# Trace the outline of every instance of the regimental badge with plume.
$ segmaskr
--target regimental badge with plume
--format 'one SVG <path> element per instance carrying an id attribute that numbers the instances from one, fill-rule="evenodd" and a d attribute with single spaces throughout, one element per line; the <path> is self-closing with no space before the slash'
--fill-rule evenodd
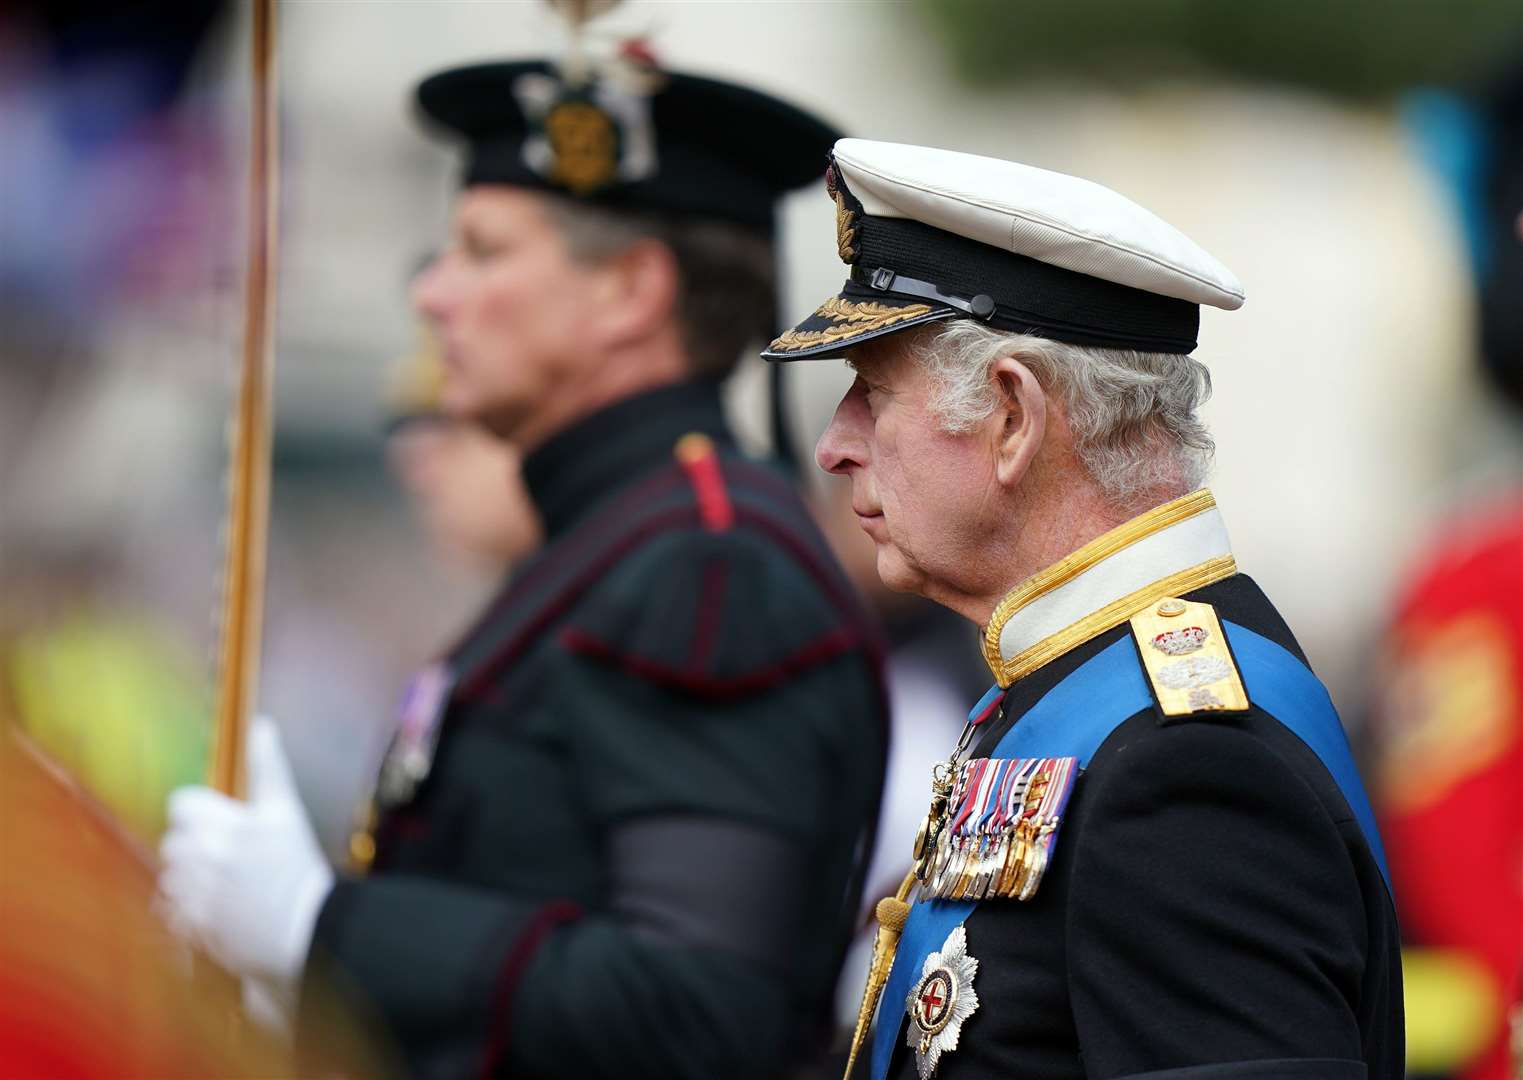
<path id="1" fill-rule="evenodd" d="M 523 148 L 523 161 L 538 174 L 577 197 L 591 196 L 613 185 L 648 179 L 658 171 L 656 143 L 649 98 L 664 81 L 650 49 L 643 41 L 621 42 L 611 55 L 600 57 L 593 52 L 585 24 L 617 6 L 619 0 L 546 0 L 566 20 L 571 34 L 567 51 L 558 65 L 558 74 L 526 74 L 518 80 L 513 89 L 532 131 Z"/>

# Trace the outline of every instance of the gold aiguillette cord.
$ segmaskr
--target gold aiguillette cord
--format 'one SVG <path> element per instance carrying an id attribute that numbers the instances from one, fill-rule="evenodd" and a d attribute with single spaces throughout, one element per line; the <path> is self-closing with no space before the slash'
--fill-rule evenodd
<path id="1" fill-rule="evenodd" d="M 881 899 L 876 906 L 875 913 L 878 924 L 870 965 L 843 1079 L 849 1080 L 861 1049 L 864 1044 L 894 959 L 900 937 L 910 909 L 907 896 L 917 880 L 916 874 L 912 870 L 904 879 L 894 896 Z"/>

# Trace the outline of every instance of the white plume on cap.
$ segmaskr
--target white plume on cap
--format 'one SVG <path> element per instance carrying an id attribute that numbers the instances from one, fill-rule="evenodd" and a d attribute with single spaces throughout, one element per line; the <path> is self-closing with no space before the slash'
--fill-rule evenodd
<path id="1" fill-rule="evenodd" d="M 547 0 L 548 5 L 575 26 L 579 26 L 611 10 L 618 5 L 619 0 Z"/>
<path id="2" fill-rule="evenodd" d="M 560 61 L 561 74 L 568 85 L 580 87 L 590 81 L 597 65 L 587 51 L 583 33 L 587 24 L 618 6 L 621 0 L 544 0 L 554 13 L 565 21 L 569 34 L 566 50 Z"/>

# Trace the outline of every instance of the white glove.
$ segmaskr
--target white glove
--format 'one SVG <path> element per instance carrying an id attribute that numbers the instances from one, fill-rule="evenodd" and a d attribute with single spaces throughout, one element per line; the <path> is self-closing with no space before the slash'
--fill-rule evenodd
<path id="1" fill-rule="evenodd" d="M 292 778 L 276 726 L 266 717 L 257 717 L 249 729 L 247 747 L 249 799 L 243 803 L 205 787 L 180 788 L 169 797 L 169 827 L 160 845 L 162 865 L 158 885 L 167 922 L 174 934 L 202 948 L 230 973 L 267 982 L 279 998 L 293 1000 L 303 971 L 317 917 L 334 881 L 334 873 L 322 854 Z"/>

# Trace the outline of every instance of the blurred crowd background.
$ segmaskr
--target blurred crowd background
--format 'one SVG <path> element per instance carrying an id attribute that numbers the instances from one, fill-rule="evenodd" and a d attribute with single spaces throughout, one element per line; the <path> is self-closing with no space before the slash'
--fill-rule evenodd
<path id="1" fill-rule="evenodd" d="M 1410 582 L 1483 506 L 1519 507 L 1523 486 L 1523 424 L 1497 386 L 1523 367 L 1494 334 L 1483 351 L 1480 297 L 1510 252 L 1485 215 L 1487 183 L 1507 142 L 1484 110 L 1523 56 L 1523 17 L 1514 0 L 1227 5 L 1208 0 L 877 0 L 840 4 L 799 0 L 628 1 L 591 32 L 645 38 L 664 65 L 751 83 L 820 112 L 854 135 L 986 153 L 1098 180 L 1150 207 L 1216 253 L 1246 283 L 1248 304 L 1230 319 L 1205 311 L 1198 354 L 1214 372 L 1215 489 L 1242 565 L 1277 600 L 1337 703 L 1368 769 L 1381 778 L 1392 695 L 1392 629 Z M 229 409 L 240 345 L 249 103 L 248 13 L 241 5 L 160 1 L 144 5 L 7 4 L 0 20 L 0 708 L 141 844 L 155 839 L 167 790 L 204 774 L 211 709 Z M 323 840 L 337 859 L 391 730 L 396 700 L 408 677 L 463 629 L 515 549 L 474 542 L 459 514 L 514 467 L 490 448 L 425 444 L 451 433 L 427 428 L 427 343 L 406 299 L 411 273 L 440 242 L 455 178 L 450 150 L 419 133 L 408 91 L 425 72 L 466 60 L 556 52 L 565 30 L 542 2 L 284 1 L 278 4 L 282 153 L 274 481 L 261 709 L 277 717 Z M 910 822 L 923 806 L 921 766 L 943 752 L 980 680 L 971 628 L 878 596 L 900 651 L 895 690 Z M 1438 964 L 1434 991 L 1409 975 L 1414 1073 L 1460 1076 L 1482 1059 L 1499 1068 L 1505 978 Z M 839 285 L 831 200 L 809 191 L 784 206 L 784 323 Z M 797 454 L 805 463 L 847 379 L 839 365 L 798 365 L 782 384 Z M 729 386 L 733 418 L 758 452 L 769 451 L 767 373 L 749 360 Z M 1514 903 L 1495 908 L 1505 942 L 1523 942 L 1523 827 L 1492 845 Z M 1506 684 L 1463 706 L 1501 713 L 1521 729 L 1515 653 Z M 832 530 L 868 589 L 870 544 L 850 526 Z M 806 466 L 803 481 L 832 521 L 832 490 Z M 1448 827 L 1503 830 L 1500 818 Z M 1432 868 L 1462 883 L 1467 867 Z M 1418 772 L 1444 756 L 1440 739 Z M 1523 143 L 1523 107 L 1509 138 Z"/>

